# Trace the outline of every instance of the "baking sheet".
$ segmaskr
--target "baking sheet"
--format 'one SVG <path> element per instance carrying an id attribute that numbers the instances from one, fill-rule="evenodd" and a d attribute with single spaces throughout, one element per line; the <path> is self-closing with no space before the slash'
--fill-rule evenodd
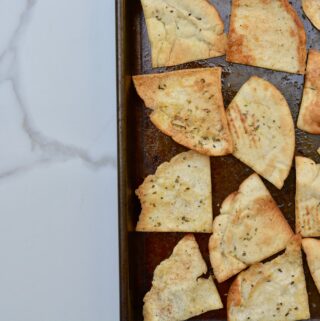
<path id="1" fill-rule="evenodd" d="M 177 242 L 183 237 L 184 233 L 135 233 L 134 229 L 141 209 L 139 202 L 133 192 L 143 181 L 146 176 L 153 173 L 160 164 L 186 149 L 156 129 L 149 119 L 150 111 L 144 107 L 143 103 L 134 90 L 130 75 L 204 67 L 222 66 L 223 70 L 222 80 L 224 101 L 226 108 L 244 82 L 254 74 L 273 83 L 284 95 L 290 106 L 295 124 L 297 119 L 303 88 L 303 76 L 240 65 L 227 63 L 223 57 L 189 63 L 173 67 L 152 69 L 149 43 L 140 0 L 119 0 L 117 4 L 118 60 L 118 110 L 119 156 L 119 196 L 120 268 L 121 300 L 121 320 L 135 321 L 142 320 L 143 297 L 150 288 L 154 269 L 163 260 L 169 256 Z M 232 156 L 211 158 L 213 209 L 214 217 L 219 214 L 219 207 L 226 196 L 237 190 L 241 182 L 251 174 L 253 171 Z M 295 171 L 293 166 L 283 189 L 279 190 L 265 180 L 264 182 L 289 222 L 294 229 L 294 218 Z M 320 157 L 316 151 L 320 144 L 319 136 L 307 134 L 296 128 L 296 155 L 303 155 L 320 163 Z M 320 296 L 311 277 L 304 257 L 306 277 L 312 320 L 320 320 Z M 305 26 L 308 39 L 308 48 L 320 49 L 320 32 L 315 29 L 303 13 L 300 1 L 291 1 Z M 215 0 L 211 2 L 215 5 L 224 21 L 226 30 L 228 30 L 231 1 Z M 195 234 L 204 258 L 210 268 L 208 249 L 209 234 Z M 226 309 L 209 312 L 191 320 L 226 320 Z M 226 305 L 226 296 L 233 278 L 217 286 L 225 307 Z"/>

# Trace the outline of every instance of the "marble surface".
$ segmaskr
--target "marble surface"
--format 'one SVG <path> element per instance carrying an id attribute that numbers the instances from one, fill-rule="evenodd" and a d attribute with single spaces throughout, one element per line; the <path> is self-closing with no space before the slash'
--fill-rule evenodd
<path id="1" fill-rule="evenodd" d="M 117 231 L 116 114 L 114 38 L 114 0 L 0 0 L 0 240 L 0 321 L 107 321 L 119 320 L 118 307 L 118 254 Z"/>

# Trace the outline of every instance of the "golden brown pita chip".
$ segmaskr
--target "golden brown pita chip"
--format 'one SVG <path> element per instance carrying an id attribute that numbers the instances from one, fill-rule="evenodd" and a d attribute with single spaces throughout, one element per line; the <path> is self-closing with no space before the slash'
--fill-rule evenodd
<path id="1" fill-rule="evenodd" d="M 303 9 L 305 13 L 315 27 L 320 30 L 320 0 L 302 0 L 302 3 Z"/>
<path id="2" fill-rule="evenodd" d="M 301 239 L 296 235 L 289 244 L 285 253 L 271 261 L 264 264 L 259 263 L 250 267 L 247 271 L 241 272 L 233 283 L 229 291 L 227 303 L 228 321 L 267 321 L 276 320 L 287 321 L 309 319 L 310 317 L 308 298 L 301 254 Z"/>
<path id="3" fill-rule="evenodd" d="M 272 183 L 278 188 L 282 188 L 284 181 L 288 175 L 291 167 L 294 153 L 295 143 L 295 134 L 293 121 L 289 107 L 284 97 L 272 84 L 265 80 L 254 76 L 249 79 L 241 88 L 227 109 L 227 116 L 231 133 L 233 138 L 234 148 L 233 155 L 250 167 L 256 172 Z"/>
<path id="4" fill-rule="evenodd" d="M 297 14 L 287 0 L 233 0 L 229 36 L 228 34 L 227 57 L 227 61 L 271 69 L 293 73 L 304 74 L 305 70 L 306 52 L 306 36 L 304 27 Z"/>
<path id="5" fill-rule="evenodd" d="M 301 234 L 304 237 L 313 237 L 320 236 L 320 165 L 315 163 L 313 160 L 300 156 L 296 158 L 296 195 L 295 199 L 296 205 L 296 232 Z"/>
<path id="6" fill-rule="evenodd" d="M 221 90 L 221 68 L 205 68 L 203 69 L 196 69 L 177 71 L 159 74 L 143 75 L 133 77 L 134 83 L 138 93 L 145 103 L 145 105 L 153 110 L 150 117 L 153 124 L 163 132 L 171 137 L 177 142 L 189 148 L 210 156 L 215 156 L 224 155 L 232 152 L 232 141 L 226 119 Z"/>
<path id="7" fill-rule="evenodd" d="M 261 261 L 286 248 L 287 245 L 293 234 L 292 230 L 270 194 L 257 174 L 251 174 L 240 186 L 238 191 L 233 193 L 226 198 L 223 203 L 220 210 L 220 214 L 215 218 L 213 226 L 213 234 L 210 239 L 209 244 L 210 260 L 216 277 L 218 282 L 222 282 L 244 269 L 248 266 Z"/>
<path id="8" fill-rule="evenodd" d="M 310 50 L 309 53 L 307 67 L 306 77 L 304 86 L 303 97 L 299 114 L 297 125 L 297 127 L 307 132 L 314 134 L 320 134 L 320 52 L 315 50 Z"/>
<path id="9" fill-rule="evenodd" d="M 207 267 L 202 257 L 197 243 L 193 235 L 187 235 L 176 245 L 171 256 L 159 264 L 154 272 L 151 290 L 145 295 L 143 312 L 145 321 L 172 321 L 185 320 L 208 311 L 219 309 L 223 307 L 219 294 L 213 281 L 211 276 L 207 279 L 201 277 L 207 272 Z"/>
<path id="10" fill-rule="evenodd" d="M 135 191 L 141 202 L 142 209 L 137 226 L 137 231 L 174 232 L 201 232 L 208 233 L 212 232 L 212 209 L 211 186 L 210 161 L 208 157 L 197 153 L 193 151 L 189 151 L 177 155 L 168 162 L 161 164 L 154 175 L 150 175 L 145 179 L 143 184 Z"/>
<path id="11" fill-rule="evenodd" d="M 221 56 L 225 54 L 226 42 L 226 36 L 224 33 L 224 24 L 218 12 L 212 4 L 205 0 L 141 0 L 145 17 L 152 54 L 152 67 L 170 66 L 206 58 Z"/>
<path id="12" fill-rule="evenodd" d="M 302 239 L 302 243 L 305 254 L 306 253 L 308 265 L 312 276 L 319 292 L 320 292 L 320 240 L 318 240 L 310 238 Z"/>

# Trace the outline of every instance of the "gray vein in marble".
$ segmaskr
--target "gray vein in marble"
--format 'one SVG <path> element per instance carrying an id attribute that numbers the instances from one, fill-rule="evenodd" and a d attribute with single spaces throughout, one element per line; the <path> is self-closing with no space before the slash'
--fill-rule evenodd
<path id="1" fill-rule="evenodd" d="M 0 56 L 0 85 L 5 81 L 10 81 L 15 95 L 18 101 L 23 118 L 23 123 L 22 127 L 27 136 L 30 141 L 31 146 L 31 150 L 39 149 L 43 156 L 33 164 L 15 168 L 6 172 L 0 173 L 0 178 L 6 177 L 32 169 L 36 164 L 45 163 L 56 161 L 64 161 L 77 158 L 82 160 L 86 164 L 93 169 L 97 169 L 108 166 L 116 168 L 116 160 L 113 156 L 105 155 L 97 159 L 95 159 L 84 149 L 61 142 L 45 136 L 44 134 L 37 130 L 33 123 L 32 118 L 25 103 L 20 86 L 19 75 L 19 61 L 17 58 L 17 53 L 19 49 L 19 41 L 26 29 L 27 24 L 31 18 L 33 10 L 38 0 L 28 0 L 26 6 L 21 14 L 18 25 L 14 32 L 7 48 Z"/>
<path id="2" fill-rule="evenodd" d="M 43 159 L 39 160 L 34 162 L 34 163 L 22 166 L 19 166 L 6 171 L 0 173 L 0 180 L 5 178 L 17 175 L 21 173 L 26 172 L 33 169 L 39 165 L 42 164 L 47 164 L 51 162 L 49 159 Z"/>

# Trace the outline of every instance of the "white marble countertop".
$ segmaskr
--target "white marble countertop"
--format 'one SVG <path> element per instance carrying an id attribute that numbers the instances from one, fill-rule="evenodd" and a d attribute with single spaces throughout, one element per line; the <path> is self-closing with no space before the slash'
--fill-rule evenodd
<path id="1" fill-rule="evenodd" d="M 116 115 L 114 33 L 114 0 L 0 0 L 0 146 L 1 150 L 0 169 L 0 321 L 107 321 L 119 320 L 118 307 L 118 270 L 116 148 Z"/>

